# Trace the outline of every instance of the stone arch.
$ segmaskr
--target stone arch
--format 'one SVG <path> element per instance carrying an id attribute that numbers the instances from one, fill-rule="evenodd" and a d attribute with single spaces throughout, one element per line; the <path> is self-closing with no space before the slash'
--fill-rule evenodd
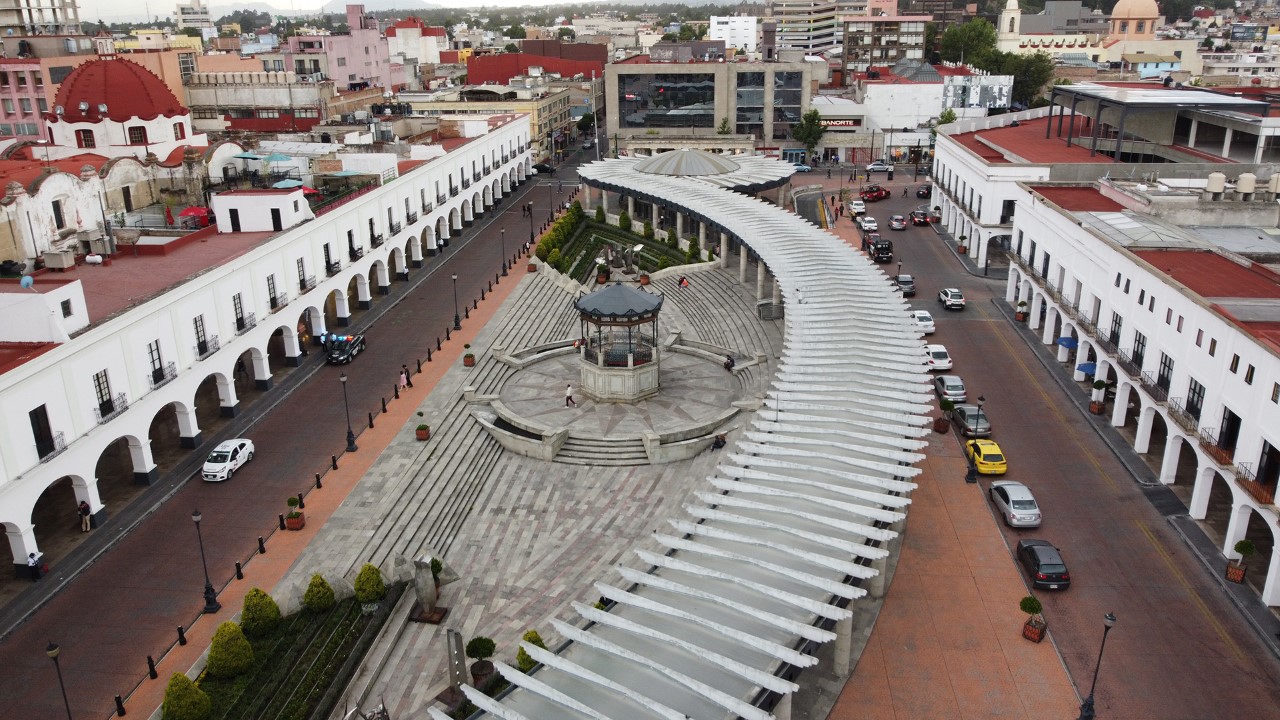
<path id="1" fill-rule="evenodd" d="M 489 188 L 491 196 L 493 199 L 493 204 L 496 204 L 504 197 L 505 193 L 500 177 L 494 177 L 490 183 Z"/>
<path id="2" fill-rule="evenodd" d="M 484 186 L 479 194 L 480 202 L 479 208 L 489 208 L 495 203 L 495 195 L 489 185 Z"/>
<path id="3" fill-rule="evenodd" d="M 188 456 L 190 450 L 198 446 L 201 441 L 201 429 L 192 406 L 180 400 L 174 400 L 159 408 L 153 416 L 148 427 L 148 438 L 153 460 L 156 464 L 158 473 L 166 473 Z"/>
<path id="4" fill-rule="evenodd" d="M 399 247 L 393 247 L 389 255 L 390 264 L 394 271 L 396 279 L 404 281 L 408 280 L 409 275 L 407 261 L 403 249 Z"/>
<path id="5" fill-rule="evenodd" d="M 473 198 L 469 198 L 462 201 L 460 208 L 463 227 L 469 227 L 473 224 L 475 215 L 473 208 Z"/>
<path id="6" fill-rule="evenodd" d="M 272 372 L 266 348 L 262 347 L 252 346 L 241 353 L 236 359 L 232 372 L 233 381 L 236 394 L 242 401 L 251 404 L 258 399 L 262 392 L 269 389 L 272 385 Z"/>
<path id="7" fill-rule="evenodd" d="M 505 196 L 511 192 L 515 181 L 514 176 L 514 171 L 510 171 L 499 175 L 501 182 L 500 190 L 502 195 Z"/>
<path id="8" fill-rule="evenodd" d="M 347 287 L 346 294 L 349 308 L 353 306 L 361 311 L 370 309 L 373 305 L 368 276 L 363 273 L 353 273 Z"/>
<path id="9" fill-rule="evenodd" d="M 1232 510 L 1231 520 L 1223 544 L 1224 555 L 1231 559 L 1239 559 L 1240 555 L 1233 550 L 1237 541 L 1246 539 L 1252 542 L 1257 553 L 1251 562 L 1247 562 L 1245 582 L 1261 593 L 1268 587 L 1271 573 L 1275 570 L 1272 557 L 1276 544 L 1275 529 L 1255 506 L 1248 502 L 1242 502 Z"/>
<path id="10" fill-rule="evenodd" d="M 209 372 L 201 381 L 197 387 L 192 404 L 194 407 L 196 422 L 206 433 L 213 434 L 238 413 L 238 401 L 230 375 L 233 370 L 229 367 L 227 372 L 217 371 Z"/>
<path id="11" fill-rule="evenodd" d="M 342 289 L 334 289 L 325 296 L 324 305 L 324 314 L 326 326 L 330 328 L 346 327 L 350 325 L 351 312 L 346 292 Z"/>
<path id="12" fill-rule="evenodd" d="M 444 215 L 440 215 L 435 222 L 437 241 L 439 248 L 447 247 L 449 243 L 450 233 L 450 226 L 449 219 Z"/>
<path id="13" fill-rule="evenodd" d="M 463 227 L 462 217 L 463 217 L 459 207 L 450 208 L 449 215 L 449 221 L 448 225 L 451 230 L 461 230 Z M 448 237 L 447 235 L 442 237 Z"/>
<path id="14" fill-rule="evenodd" d="M 81 534 L 81 523 L 78 506 L 82 500 L 89 503 L 96 522 L 104 521 L 103 501 L 99 499 L 99 482 L 77 475 L 64 475 L 47 482 L 28 508 L 23 508 L 26 522 L 5 523 L 6 535 L 18 529 L 18 538 L 10 536 L 10 550 L 14 557 L 12 561 L 15 565 L 26 565 L 26 553 L 35 552 L 42 553 L 41 562 L 54 565 L 78 545 Z M 118 488 L 112 485 L 110 503 L 117 506 L 125 504 L 141 493 L 145 486 L 137 486 L 129 482 Z M 26 534 L 19 531 L 22 527 L 30 528 Z"/>
<path id="15" fill-rule="evenodd" d="M 438 248 L 436 240 L 434 223 L 428 223 L 421 229 L 420 240 L 421 244 L 425 251 L 426 256 L 430 257 L 435 256 L 438 252 Z"/>
<path id="16" fill-rule="evenodd" d="M 318 336 L 329 329 L 321 307 L 313 304 L 300 309 L 295 326 L 299 344 L 305 346 L 314 345 Z"/>
<path id="17" fill-rule="evenodd" d="M 266 360 L 268 367 L 273 368 L 293 367 L 300 364 L 301 351 L 296 325 L 285 324 L 277 327 L 268 338 L 265 350 Z"/>
<path id="18" fill-rule="evenodd" d="M 369 280 L 373 285 L 377 287 L 377 294 L 385 296 L 390 294 L 390 277 L 387 263 L 383 258 L 378 258 L 370 265 L 369 274 Z"/>

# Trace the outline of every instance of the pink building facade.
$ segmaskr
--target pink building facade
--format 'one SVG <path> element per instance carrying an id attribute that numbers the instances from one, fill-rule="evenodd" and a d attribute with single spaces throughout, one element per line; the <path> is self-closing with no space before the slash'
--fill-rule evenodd
<path id="1" fill-rule="evenodd" d="M 16 137 L 21 140 L 38 140 L 44 137 L 44 125 L 42 114 L 48 111 L 44 76 L 40 60 L 35 58 L 0 59 L 0 138 Z"/>
<path id="2" fill-rule="evenodd" d="M 405 83 L 403 64 L 393 65 L 390 59 L 387 42 L 378 29 L 376 19 L 365 15 L 364 5 L 346 5 L 349 34 L 339 35 L 299 35 L 291 37 L 276 52 L 259 54 L 265 71 L 292 71 L 301 76 L 313 77 L 319 75 L 332 80 L 340 91 L 357 90 L 372 87 L 379 87 L 394 91 Z"/>

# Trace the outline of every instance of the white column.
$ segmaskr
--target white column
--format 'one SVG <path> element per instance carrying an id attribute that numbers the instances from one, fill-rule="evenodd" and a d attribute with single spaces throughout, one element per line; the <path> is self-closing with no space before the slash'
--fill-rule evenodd
<path id="1" fill-rule="evenodd" d="M 9 543 L 17 576 L 24 578 L 28 577 L 27 560 L 30 553 L 38 553 L 39 551 L 34 534 L 34 525 L 29 523 L 19 526 L 13 523 L 6 523 L 6 533 Z"/>
<path id="2" fill-rule="evenodd" d="M 1168 431 L 1158 479 L 1161 484 L 1169 485 L 1175 482 L 1182 440 L 1181 436 Z M 1166 417 L 1166 428 L 1171 427 Z"/>
<path id="3" fill-rule="evenodd" d="M 744 244 L 739 243 L 739 282 L 745 285 L 747 273 L 748 253 L 747 249 Z"/>
<path id="4" fill-rule="evenodd" d="M 851 652 L 853 621 L 852 617 L 836 621 L 835 626 L 836 640 L 835 638 L 834 652 L 833 671 L 837 677 L 847 677 L 851 669 Z"/>
<path id="5" fill-rule="evenodd" d="M 1267 573 L 1267 579 L 1262 590 L 1261 597 L 1265 605 L 1269 607 L 1280 605 L 1280 578 L 1276 577 L 1280 574 L 1280 548 L 1273 547 L 1272 550 Z"/>
<path id="6" fill-rule="evenodd" d="M 720 261 L 719 266 L 723 269 L 727 269 L 728 265 L 729 241 L 727 233 L 722 232 L 720 235 Z"/>
<path id="7" fill-rule="evenodd" d="M 1223 158 L 1229 158 L 1229 152 L 1233 137 L 1233 129 L 1229 127 L 1225 129 L 1224 139 L 1221 153 L 1220 153 Z"/>
<path id="8" fill-rule="evenodd" d="M 767 274 L 767 270 L 762 259 L 757 262 L 756 286 L 755 291 L 755 297 L 758 301 L 764 298 L 764 294 L 765 282 Z"/>
<path id="9" fill-rule="evenodd" d="M 1134 446 L 1134 451 L 1140 454 L 1146 454 L 1150 448 L 1150 442 L 1155 410 L 1154 408 L 1140 408 Z M 1124 400 L 1117 398 L 1116 405 L 1118 409 L 1123 405 L 1127 406 L 1129 398 L 1137 391 L 1130 388 Z"/>
<path id="10" fill-rule="evenodd" d="M 1196 453 L 1197 465 L 1191 500 L 1188 509 L 1188 514 L 1192 519 L 1203 520 L 1207 515 L 1207 508 L 1215 472 L 1211 467 L 1206 466 L 1198 453 Z"/>
<path id="11" fill-rule="evenodd" d="M 149 485 L 158 477 L 158 471 L 150 447 L 151 441 L 149 437 L 141 439 L 130 437 L 128 441 L 128 447 L 132 463 L 135 483 Z M 96 496 L 96 479 L 94 485 L 94 493 Z M 91 502 L 91 507 L 95 504 Z"/>

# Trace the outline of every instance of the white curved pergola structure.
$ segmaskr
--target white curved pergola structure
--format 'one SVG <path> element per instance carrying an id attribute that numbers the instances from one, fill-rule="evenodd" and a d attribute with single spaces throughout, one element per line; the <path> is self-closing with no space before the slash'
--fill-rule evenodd
<path id="1" fill-rule="evenodd" d="M 543 666 L 528 676 L 499 663 L 499 670 L 516 688 L 495 702 L 464 686 L 475 705 L 498 718 L 714 719 L 786 717 L 799 670 L 814 665 L 816 644 L 836 640 L 847 656 L 852 624 L 849 603 L 863 597 L 878 580 L 889 552 L 885 547 L 902 526 L 925 441 L 931 399 L 919 332 L 906 318 L 906 305 L 881 270 L 837 237 L 776 206 L 724 189 L 712 180 L 636 172 L 634 158 L 597 162 L 580 169 L 584 183 L 593 190 L 629 195 L 686 213 L 733 239 L 756 254 L 779 282 L 786 310 L 785 349 L 765 403 L 688 512 L 688 517 L 670 519 L 670 531 L 654 535 L 666 554 L 635 551 L 651 570 L 617 569 L 626 588 L 599 582 L 598 591 L 610 602 L 607 611 L 575 603 L 582 622 L 555 626 L 568 641 L 556 654 L 523 645 Z"/>

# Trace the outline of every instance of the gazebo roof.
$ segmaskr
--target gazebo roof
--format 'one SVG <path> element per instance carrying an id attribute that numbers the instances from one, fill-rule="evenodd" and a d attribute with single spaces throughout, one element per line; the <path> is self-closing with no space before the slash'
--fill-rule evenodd
<path id="1" fill-rule="evenodd" d="M 664 299 L 662 295 L 647 292 L 618 283 L 580 297 L 575 303 L 575 308 L 581 312 L 594 318 L 610 318 L 633 319 L 656 314 L 660 310 Z"/>
<path id="2" fill-rule="evenodd" d="M 666 152 L 642 159 L 634 165 L 637 172 L 687 177 L 692 176 L 719 175 L 734 172 L 740 169 L 740 165 L 729 157 L 712 153 L 698 149 L 685 148 L 674 151 Z"/>

